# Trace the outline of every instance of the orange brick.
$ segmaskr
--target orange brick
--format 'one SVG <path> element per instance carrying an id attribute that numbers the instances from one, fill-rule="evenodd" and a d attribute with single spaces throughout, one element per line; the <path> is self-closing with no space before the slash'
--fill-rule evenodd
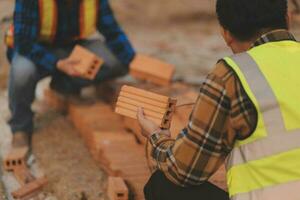
<path id="1" fill-rule="evenodd" d="M 104 62 L 104 61 L 92 52 L 78 45 L 76 45 L 70 56 L 70 58 L 77 59 L 79 59 L 79 63 L 74 66 L 76 70 L 80 73 L 82 78 L 84 78 L 92 80 L 94 79 Z"/>
<path id="2" fill-rule="evenodd" d="M 47 105 L 56 110 L 64 112 L 67 110 L 67 101 L 62 97 L 56 93 L 56 92 L 49 88 L 47 88 L 44 92 L 45 101 Z"/>
<path id="3" fill-rule="evenodd" d="M 144 55 L 138 54 L 131 63 L 130 66 L 130 71 L 131 75 L 139 79 L 146 80 L 153 83 L 160 85 L 167 85 L 171 83 L 175 71 L 175 67 L 173 65 L 169 64 L 157 59 L 149 57 Z"/>
<path id="4" fill-rule="evenodd" d="M 161 108 L 157 106 L 154 106 L 150 104 L 144 103 L 140 101 L 132 99 L 127 97 L 121 96 L 118 97 L 118 102 L 122 102 L 130 104 L 130 105 L 134 105 L 138 107 L 143 107 L 145 109 L 157 112 L 158 113 L 164 114 L 166 110 L 166 105 L 164 105 L 164 108 Z"/>
<path id="5" fill-rule="evenodd" d="M 166 96 L 161 95 L 151 92 L 134 87 L 129 86 L 125 85 L 121 88 L 121 92 L 122 91 L 136 95 L 148 98 L 148 99 L 152 99 L 160 102 L 167 103 L 169 102 L 170 98 Z"/>
<path id="6" fill-rule="evenodd" d="M 108 180 L 108 196 L 110 200 L 128 200 L 128 196 L 129 192 L 127 187 L 123 179 L 119 177 L 109 177 Z"/>
<path id="7" fill-rule="evenodd" d="M 44 177 L 37 179 L 36 180 L 29 183 L 23 186 L 19 189 L 13 192 L 12 191 L 12 196 L 16 199 L 20 199 L 27 198 L 33 194 L 35 194 L 40 191 L 41 191 L 44 186 L 48 183 L 47 179 Z"/>
<path id="8" fill-rule="evenodd" d="M 26 166 L 26 168 L 24 167 L 17 167 L 19 168 L 15 168 L 14 173 L 14 175 L 20 184 L 21 185 L 25 185 L 33 181 L 34 181 L 35 178 L 34 177 L 30 172 Z"/>
<path id="9" fill-rule="evenodd" d="M 19 168 L 26 168 L 26 161 L 28 154 L 28 148 L 16 148 L 18 149 L 13 149 L 7 156 L 4 160 L 3 163 L 4 170 L 9 171 L 14 171 L 14 169 Z"/>
<path id="10" fill-rule="evenodd" d="M 121 90 L 120 95 L 116 104 L 115 112 L 124 116 L 131 117 L 129 118 L 137 119 L 137 113 L 138 107 L 143 106 L 144 110 L 145 117 L 153 121 L 158 125 L 163 128 L 169 128 L 171 123 L 172 116 L 175 109 L 176 100 L 165 96 L 133 87 L 128 86 L 124 85 Z"/>

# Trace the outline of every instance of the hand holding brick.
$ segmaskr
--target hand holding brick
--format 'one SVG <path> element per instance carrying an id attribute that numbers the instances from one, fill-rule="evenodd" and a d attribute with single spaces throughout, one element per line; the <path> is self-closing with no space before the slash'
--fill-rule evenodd
<path id="1" fill-rule="evenodd" d="M 175 67 L 172 65 L 164 62 L 157 59 L 142 55 L 138 54 L 131 63 L 130 66 L 130 74 L 135 78 L 148 81 L 158 85 L 169 85 L 171 82 L 175 71 Z"/>
<path id="2" fill-rule="evenodd" d="M 74 47 L 74 49 L 70 56 L 71 59 L 79 59 L 79 63 L 74 66 L 77 71 L 81 74 L 81 77 L 86 79 L 93 80 L 97 74 L 104 62 L 103 60 L 96 55 L 90 51 L 78 45 Z"/>
<path id="3" fill-rule="evenodd" d="M 123 86 L 120 93 L 116 106 L 115 112 L 122 115 L 135 119 L 137 119 L 137 113 L 138 107 L 144 108 L 145 117 L 153 121 L 162 128 L 169 128 L 171 123 L 172 116 L 175 109 L 176 104 L 176 100 L 169 97 L 150 92 L 140 89 L 128 86 Z"/>

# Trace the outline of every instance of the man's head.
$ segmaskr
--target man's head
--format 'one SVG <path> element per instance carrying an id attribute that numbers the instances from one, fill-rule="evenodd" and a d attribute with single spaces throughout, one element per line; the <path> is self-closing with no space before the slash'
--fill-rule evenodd
<path id="1" fill-rule="evenodd" d="M 221 26 L 222 34 L 228 45 L 232 48 L 235 53 L 241 51 L 240 48 L 245 48 L 254 41 L 260 36 L 264 33 L 270 31 L 278 29 L 288 29 L 288 25 L 289 21 L 288 16 L 287 0 L 217 0 L 216 10 L 219 22 Z M 243 43 L 246 47 L 236 47 L 236 45 L 242 45 Z"/>

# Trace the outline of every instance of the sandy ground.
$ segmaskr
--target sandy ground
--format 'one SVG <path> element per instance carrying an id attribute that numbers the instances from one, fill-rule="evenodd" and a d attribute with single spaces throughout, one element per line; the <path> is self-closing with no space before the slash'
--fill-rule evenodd
<path id="1" fill-rule="evenodd" d="M 184 77 L 194 81 L 201 81 L 212 68 L 218 59 L 230 53 L 219 34 L 218 27 L 214 14 L 214 1 L 208 0 L 154 0 L 150 1 L 144 0 L 135 1 L 131 0 L 111 0 L 114 9 L 120 22 L 123 26 L 137 51 L 155 56 L 168 61 L 176 65 L 177 70 L 176 77 Z M 87 150 L 78 136 L 75 130 L 65 116 L 52 112 L 47 111 L 38 114 L 36 126 L 37 128 L 33 141 L 33 148 L 36 156 L 45 173 L 48 175 L 50 184 L 47 188 L 47 192 L 52 193 L 60 200 L 94 200 L 105 199 L 104 191 L 105 177 L 104 173 L 98 169 L 96 165 L 89 155 Z M 9 114 L 7 106 L 6 82 L 8 67 L 4 54 L 4 48 L 0 41 L 0 136 L 0 150 L 2 155 L 10 142 L 10 133 L 6 123 Z M 10 16 L 13 5 L 13 0 L 0 0 L 0 20 L 5 16 Z M 293 31 L 300 39 L 300 31 L 299 24 L 293 24 Z M 0 36 L 3 36 L 3 29 L 8 25 L 2 22 Z M 0 200 L 3 195 L 3 191 L 0 186 Z"/>

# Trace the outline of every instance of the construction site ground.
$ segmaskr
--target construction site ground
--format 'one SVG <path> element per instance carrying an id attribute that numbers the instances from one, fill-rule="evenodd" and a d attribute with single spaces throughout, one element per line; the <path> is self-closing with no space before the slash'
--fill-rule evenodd
<path id="1" fill-rule="evenodd" d="M 144 0 L 135 1 L 129 0 L 110 0 L 118 19 L 138 52 L 148 54 L 172 63 L 176 66 L 176 79 L 181 79 L 198 86 L 212 68 L 217 60 L 230 53 L 220 35 L 217 21 L 214 12 L 214 1 L 208 0 L 190 0 L 184 1 L 176 0 L 168 1 L 154 0 L 150 1 Z M 37 101 L 34 106 L 37 111 L 35 133 L 33 137 L 33 151 L 43 171 L 47 175 L 49 182 L 44 195 L 41 199 L 56 200 L 107 200 L 105 189 L 107 177 L 105 172 L 101 170 L 93 159 L 80 136 L 67 116 L 49 109 L 41 102 Z M 9 67 L 5 55 L 5 48 L 0 38 L 0 150 L 1 156 L 7 152 L 11 138 L 10 130 L 6 123 L 9 118 L 7 95 L 7 82 Z M 1 24 L 0 37 L 2 38 L 12 13 L 14 1 L 10 0 L 0 0 L 0 16 Z M 300 39 L 300 20 L 293 22 L 292 31 Z M 0 200 L 6 199 L 3 187 L 0 184 Z M 44 88 L 48 81 L 44 81 L 38 88 Z M 41 95 L 38 89 L 37 96 Z"/>

